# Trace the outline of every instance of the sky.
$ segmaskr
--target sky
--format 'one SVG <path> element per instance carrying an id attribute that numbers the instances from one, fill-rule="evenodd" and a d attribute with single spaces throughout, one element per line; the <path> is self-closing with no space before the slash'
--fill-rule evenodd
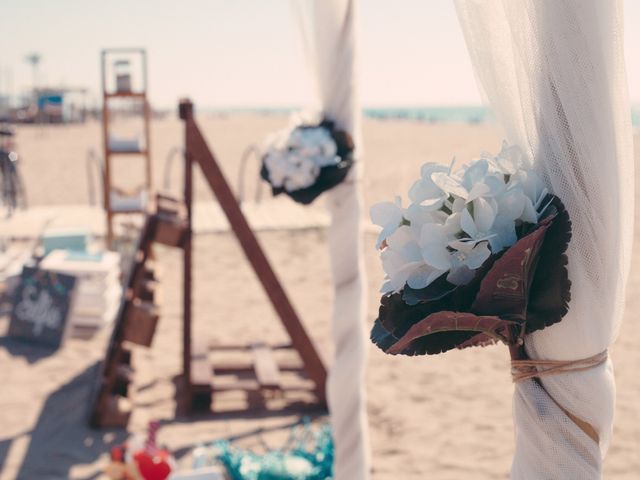
<path id="1" fill-rule="evenodd" d="M 174 108 L 179 98 L 189 95 L 198 106 L 211 108 L 299 106 L 310 103 L 312 92 L 289 0 L 96 0 L 0 0 L 0 92 L 22 93 L 33 85 L 32 69 L 24 59 L 27 54 L 37 51 L 42 56 L 38 81 L 40 85 L 88 87 L 92 101 L 98 104 L 100 91 L 100 50 L 109 47 L 145 47 L 149 58 L 149 95 L 154 108 Z M 368 107 L 404 106 L 477 105 L 481 100 L 452 0 L 363 0 L 360 4 L 360 79 L 362 103 Z M 640 105 L 640 29 L 634 28 L 640 21 L 640 0 L 624 0 L 625 8 L 627 67 L 632 102 Z"/>

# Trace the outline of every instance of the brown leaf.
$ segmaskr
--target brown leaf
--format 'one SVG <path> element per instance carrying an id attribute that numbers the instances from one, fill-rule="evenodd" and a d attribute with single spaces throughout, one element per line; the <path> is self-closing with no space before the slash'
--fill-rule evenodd
<path id="1" fill-rule="evenodd" d="M 480 315 L 497 315 L 506 318 L 525 320 L 529 291 L 538 260 L 538 254 L 551 220 L 542 224 L 534 231 L 517 242 L 505 251 L 501 258 L 496 261 L 491 269 L 482 280 L 478 294 L 471 308 L 472 311 Z"/>
<path id="2" fill-rule="evenodd" d="M 569 309 L 571 283 L 568 277 L 568 272 L 567 268 L 568 260 L 566 253 L 572 235 L 569 215 L 559 198 L 554 197 L 551 205 L 555 209 L 553 222 L 549 227 L 539 254 L 539 260 L 529 294 L 526 329 L 527 333 L 542 329 L 558 322 L 566 315 Z"/>
<path id="3" fill-rule="evenodd" d="M 436 353 L 454 348 L 462 344 L 473 346 L 469 341 L 481 332 L 486 337 L 478 337 L 479 342 L 488 338 L 510 344 L 513 340 L 513 330 L 519 328 L 518 323 L 493 316 L 477 316 L 471 313 L 446 311 L 440 311 L 430 315 L 414 325 L 394 344 L 387 349 L 387 353 L 394 354 L 416 355 Z M 454 344 L 444 345 L 440 351 L 433 351 L 433 340 L 441 333 L 457 332 L 466 336 L 466 340 Z"/>

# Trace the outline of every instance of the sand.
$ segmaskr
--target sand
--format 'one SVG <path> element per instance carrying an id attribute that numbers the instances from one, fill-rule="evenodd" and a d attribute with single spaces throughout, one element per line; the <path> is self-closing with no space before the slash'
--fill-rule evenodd
<path id="1" fill-rule="evenodd" d="M 375 480 L 416 479 L 507 479 L 514 445 L 511 412 L 511 384 L 506 346 L 452 352 L 429 358 L 391 358 L 371 346 L 367 382 Z M 99 478 L 111 445 L 127 436 L 123 431 L 93 431 L 86 426 L 89 391 L 96 375 L 96 362 L 102 357 L 108 332 L 103 331 L 91 340 L 73 339 L 52 356 L 42 356 L 38 350 L 0 336 L 0 478 L 14 479 Z M 135 410 L 128 429 L 132 432 L 141 431 L 149 419 L 162 419 L 160 439 L 174 451 L 183 466 L 189 462 L 189 451 L 195 444 L 242 434 L 241 445 L 259 445 L 258 429 L 274 429 L 264 437 L 273 447 L 281 443 L 296 416 L 175 417 L 173 377 L 180 372 L 180 253 L 162 247 L 156 251 L 164 273 L 162 285 L 163 307 L 161 322 L 151 349 L 136 348 Z M 259 285 L 231 234 L 198 235 L 195 241 L 194 313 L 196 334 L 222 341 L 267 339 L 274 342 L 286 338 Z M 431 125 L 405 121 L 365 120 L 364 125 L 366 148 L 365 194 L 367 205 L 406 191 L 425 160 L 448 162 L 454 154 L 463 160 L 483 150 L 498 150 L 500 136 L 491 125 Z M 77 126 L 20 128 L 18 139 L 31 204 L 85 204 L 91 201 L 85 161 L 89 148 L 100 149 L 100 124 L 92 123 Z M 310 331 L 327 355 L 330 351 L 329 323 L 331 292 L 325 231 L 319 229 L 259 233 L 260 240 Z M 626 319 L 612 352 L 618 385 L 618 404 L 613 441 L 605 463 L 605 479 L 636 479 L 640 470 L 640 377 L 636 373 L 640 352 L 633 342 L 640 334 L 634 313 L 639 310 L 640 271 L 631 269 Z M 200 124 L 236 189 L 239 160 L 246 146 L 286 123 L 282 117 L 239 114 L 228 116 L 200 115 Z M 155 183 L 162 186 L 165 160 L 173 147 L 181 144 L 182 128 L 177 118 L 155 120 L 152 129 Z M 366 261 L 369 274 L 369 323 L 375 319 L 382 272 L 373 245 L 374 235 L 367 233 Z M 247 171 L 247 197 L 253 199 L 257 161 Z M 198 174 L 196 199 L 205 200 L 211 197 Z M 131 164 L 122 166 L 130 188 L 137 182 Z M 179 189 L 179 167 L 175 159 L 172 190 Z M 0 331 L 6 329 L 7 317 L 0 317 Z"/>

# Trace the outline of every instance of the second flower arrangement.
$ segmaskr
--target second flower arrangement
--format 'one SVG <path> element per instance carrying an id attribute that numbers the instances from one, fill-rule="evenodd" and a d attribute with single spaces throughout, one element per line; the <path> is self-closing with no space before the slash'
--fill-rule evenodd
<path id="1" fill-rule="evenodd" d="M 299 203 L 308 205 L 323 193 L 344 181 L 354 162 L 354 145 L 351 136 L 346 132 L 338 129 L 331 120 L 324 119 L 316 122 L 298 122 L 292 127 L 273 134 L 267 138 L 262 159 L 261 177 L 271 185 L 273 195 L 286 194 Z"/>

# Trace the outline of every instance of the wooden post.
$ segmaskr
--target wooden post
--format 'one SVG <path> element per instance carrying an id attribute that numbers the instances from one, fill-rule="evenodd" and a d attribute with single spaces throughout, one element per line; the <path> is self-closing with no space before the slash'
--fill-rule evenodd
<path id="1" fill-rule="evenodd" d="M 102 121 L 103 141 L 103 148 L 104 168 L 102 180 L 103 180 L 103 203 L 107 218 L 106 241 L 107 248 L 112 248 L 113 240 L 112 211 L 111 206 L 111 196 L 110 192 L 111 186 L 111 168 L 109 158 L 108 132 L 109 114 L 109 103 L 107 98 L 106 73 L 106 58 L 107 52 L 103 50 L 101 53 L 101 80 L 103 96 Z"/>
<path id="2" fill-rule="evenodd" d="M 145 175 L 147 194 L 150 200 L 152 193 L 152 186 L 153 182 L 152 177 L 151 152 L 150 124 L 151 122 L 151 108 L 146 93 L 148 90 L 148 81 L 147 60 L 146 51 L 142 50 L 142 60 L 143 66 L 142 70 L 143 78 L 143 90 L 144 94 L 143 99 L 144 128 L 145 144 L 145 155 L 146 159 L 145 166 Z"/>
<path id="3" fill-rule="evenodd" d="M 193 236 L 192 225 L 193 183 L 193 162 L 190 150 L 185 148 L 184 157 L 185 161 L 184 168 L 184 199 L 187 215 L 187 227 L 186 238 L 184 239 L 183 260 L 183 374 L 185 393 L 185 404 L 189 409 L 192 405 L 191 373 L 192 341 L 191 321 L 192 311 L 192 240 Z M 179 113 L 181 119 L 192 118 L 192 104 L 180 102 Z M 188 129 L 185 124 L 185 146 L 188 145 Z"/>

